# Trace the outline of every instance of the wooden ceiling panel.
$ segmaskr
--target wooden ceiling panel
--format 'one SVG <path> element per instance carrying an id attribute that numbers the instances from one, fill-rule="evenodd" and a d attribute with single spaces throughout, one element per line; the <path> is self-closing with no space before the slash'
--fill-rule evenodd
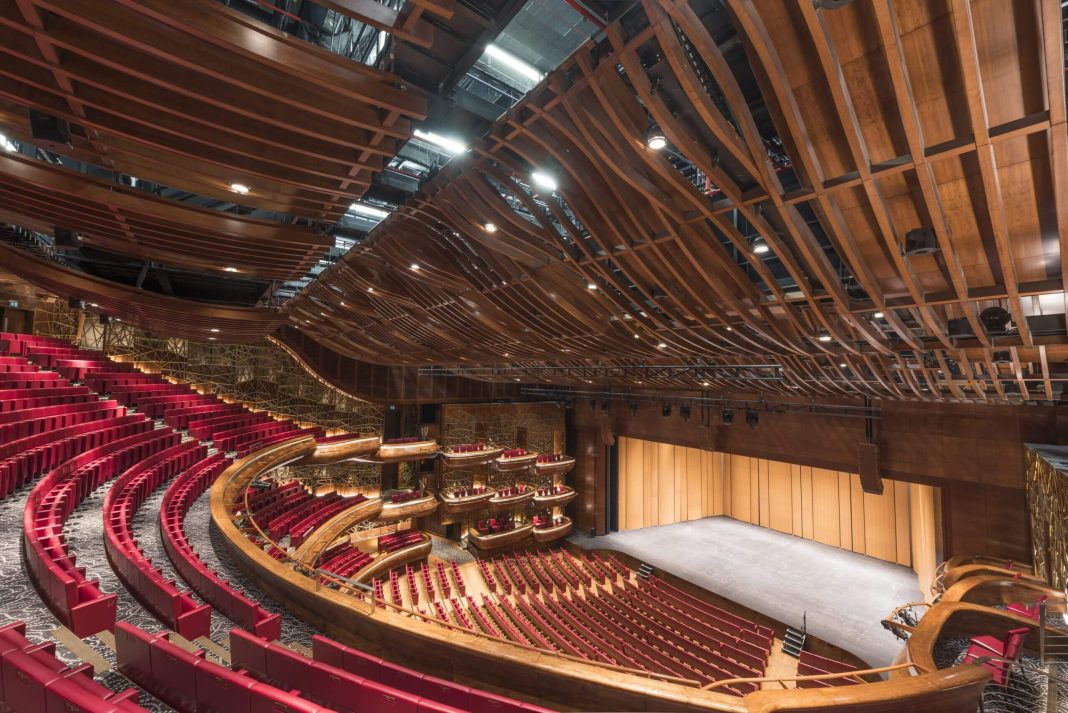
<path id="1" fill-rule="evenodd" d="M 76 134 L 84 135 L 104 166 L 177 188 L 220 198 L 232 197 L 229 184 L 240 181 L 253 189 L 240 200 L 248 205 L 333 223 L 362 193 L 400 140 L 409 138 L 412 120 L 425 118 L 426 97 L 401 87 L 395 77 L 274 30 L 212 0 L 185 3 L 65 1 L 28 0 L 0 11 L 0 50 L 9 58 L 0 74 L 0 97 L 21 107 L 32 107 L 71 121 Z"/>
<path id="2" fill-rule="evenodd" d="M 41 289 L 66 298 L 70 297 L 97 305 L 102 314 L 123 315 L 123 319 L 137 326 L 160 334 L 203 341 L 211 340 L 227 343 L 241 343 L 261 340 L 281 326 L 286 319 L 276 309 L 223 307 L 160 295 L 118 284 L 64 268 L 53 262 L 46 261 L 4 244 L 0 244 L 0 264 L 21 278 Z"/>
<path id="3" fill-rule="evenodd" d="M 28 221 L 53 227 L 57 226 L 78 232 L 88 245 L 125 255 L 223 274 L 227 266 L 250 278 L 286 280 L 303 276 L 333 242 L 327 235 L 309 229 L 242 217 L 165 200 L 135 189 L 124 188 L 71 171 L 16 155 L 0 154 L 0 194 L 13 221 L 25 225 Z"/>

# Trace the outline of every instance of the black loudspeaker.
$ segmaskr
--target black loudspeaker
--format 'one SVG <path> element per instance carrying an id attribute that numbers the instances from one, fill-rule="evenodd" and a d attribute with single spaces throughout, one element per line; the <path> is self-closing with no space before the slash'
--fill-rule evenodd
<path id="1" fill-rule="evenodd" d="M 55 246 L 58 248 L 76 248 L 79 244 L 79 239 L 76 233 L 69 229 L 56 226 L 53 233 Z"/>
<path id="2" fill-rule="evenodd" d="M 55 146 L 71 146 L 71 138 L 69 121 L 31 108 L 28 112 L 32 137 L 39 143 Z"/>
<path id="3" fill-rule="evenodd" d="M 102 325 L 106 325 L 110 323 L 110 319 L 109 315 L 103 314 L 99 314 L 99 323 Z"/>
<path id="4" fill-rule="evenodd" d="M 933 229 L 924 227 L 911 230 L 906 234 L 904 252 L 908 256 L 918 256 L 931 254 L 939 250 L 936 234 Z"/>
<path id="5" fill-rule="evenodd" d="M 858 474 L 863 491 L 868 493 L 879 494 L 883 493 L 883 485 L 880 474 L 878 445 L 874 443 L 859 443 L 857 451 L 858 457 Z"/>
<path id="6" fill-rule="evenodd" d="M 74 297 L 68 297 L 68 307 L 72 309 L 85 310 L 85 305 L 84 301 Z"/>

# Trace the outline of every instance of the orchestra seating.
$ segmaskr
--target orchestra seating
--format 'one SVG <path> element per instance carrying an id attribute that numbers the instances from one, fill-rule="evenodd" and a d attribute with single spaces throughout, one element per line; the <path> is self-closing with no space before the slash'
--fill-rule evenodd
<path id="1" fill-rule="evenodd" d="M 164 547 L 177 572 L 198 595 L 225 616 L 255 634 L 274 640 L 281 636 L 281 614 L 271 613 L 210 570 L 200 558 L 186 536 L 184 525 L 185 516 L 193 504 L 231 463 L 220 451 L 197 462 L 183 472 L 168 486 L 161 504 L 161 525 Z"/>
<path id="2" fill-rule="evenodd" d="M 854 666 L 818 655 L 808 651 L 802 651 L 799 657 L 798 676 L 814 676 L 837 673 L 846 673 L 857 670 Z M 859 683 L 858 678 L 846 677 L 839 677 L 821 680 L 799 680 L 796 685 L 801 688 L 816 688 L 849 685 Z"/>
<path id="3" fill-rule="evenodd" d="M 456 624 L 513 642 L 601 662 L 708 683 L 732 678 L 755 678 L 763 676 L 774 640 L 773 631 L 694 597 L 657 578 L 642 580 L 613 559 L 603 560 L 596 554 L 577 556 L 558 548 L 547 552 L 515 552 L 491 560 L 479 559 L 479 568 L 490 594 L 484 595 L 480 605 L 467 596 L 466 602 L 450 602 L 454 612 L 465 610 L 471 616 L 456 617 Z M 742 683 L 724 687 L 739 696 L 755 689 L 755 685 Z"/>
<path id="4" fill-rule="evenodd" d="M 19 621 L 0 626 L 0 700 L 4 709 L 18 713 L 115 713 L 145 711 L 139 704 L 139 697 L 136 688 L 128 688 L 120 692 L 114 692 L 93 679 L 93 668 L 89 663 L 70 667 L 55 657 L 55 645 L 50 642 L 34 644 L 25 638 L 25 625 Z"/>

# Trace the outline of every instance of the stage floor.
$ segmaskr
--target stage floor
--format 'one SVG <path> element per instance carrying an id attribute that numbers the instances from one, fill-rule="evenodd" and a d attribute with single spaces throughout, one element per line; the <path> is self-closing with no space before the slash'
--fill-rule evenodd
<path id="1" fill-rule="evenodd" d="M 923 600 L 912 569 L 721 516 L 664 526 L 652 527 L 594 538 L 578 533 L 570 535 L 571 541 L 583 547 L 619 550 L 754 610 L 790 625 L 800 626 L 803 613 L 807 611 L 810 634 L 852 652 L 875 667 L 890 665 L 903 645 L 879 623 L 899 605 Z"/>

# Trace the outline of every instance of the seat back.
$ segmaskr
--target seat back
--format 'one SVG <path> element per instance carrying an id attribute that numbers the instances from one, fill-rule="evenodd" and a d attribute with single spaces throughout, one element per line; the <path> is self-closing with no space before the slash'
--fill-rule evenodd
<path id="1" fill-rule="evenodd" d="M 1004 658 L 1011 661 L 1015 661 L 1019 657 L 1022 644 L 1024 639 L 1031 630 L 1027 627 L 1022 627 L 1008 631 L 1005 639 Z"/>

